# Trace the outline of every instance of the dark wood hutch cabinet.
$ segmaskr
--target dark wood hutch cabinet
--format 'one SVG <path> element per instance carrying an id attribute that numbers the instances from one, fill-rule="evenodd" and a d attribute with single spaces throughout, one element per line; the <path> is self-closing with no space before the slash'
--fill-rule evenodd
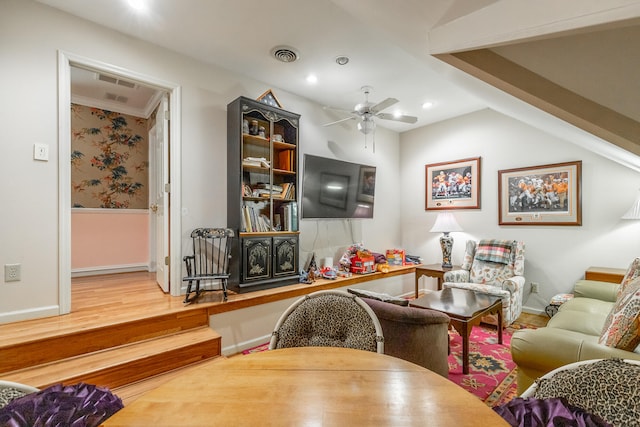
<path id="1" fill-rule="evenodd" d="M 227 225 L 238 233 L 239 238 L 232 253 L 229 286 L 250 290 L 296 283 L 299 279 L 298 198 L 299 193 L 297 175 L 298 163 L 299 125 L 300 115 L 244 97 L 239 97 L 227 106 L 227 166 L 228 170 L 227 205 Z"/>

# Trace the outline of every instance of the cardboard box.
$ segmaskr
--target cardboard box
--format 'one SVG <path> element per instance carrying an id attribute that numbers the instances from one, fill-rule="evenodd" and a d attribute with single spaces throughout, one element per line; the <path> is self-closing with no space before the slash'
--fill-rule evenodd
<path id="1" fill-rule="evenodd" d="M 390 249 L 386 251 L 386 258 L 389 265 L 394 265 L 398 266 L 405 265 L 405 250 L 399 249 Z"/>

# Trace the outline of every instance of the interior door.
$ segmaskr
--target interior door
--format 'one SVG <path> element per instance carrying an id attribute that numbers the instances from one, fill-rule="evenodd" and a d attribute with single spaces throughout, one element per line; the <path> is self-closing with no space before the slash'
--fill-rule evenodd
<path id="1" fill-rule="evenodd" d="M 153 162 L 155 166 L 154 181 L 155 199 L 150 208 L 152 213 L 155 217 L 155 235 L 156 249 L 155 253 L 156 281 L 165 293 L 170 291 L 169 274 L 169 202 L 170 196 L 168 179 L 169 175 L 169 119 L 168 95 L 165 94 L 159 106 L 155 124 L 150 131 L 150 141 L 154 156 Z"/>

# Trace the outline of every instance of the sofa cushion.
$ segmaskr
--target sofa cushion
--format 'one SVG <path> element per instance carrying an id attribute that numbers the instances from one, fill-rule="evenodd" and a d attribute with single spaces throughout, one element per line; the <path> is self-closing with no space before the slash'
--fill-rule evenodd
<path id="1" fill-rule="evenodd" d="M 640 374 L 640 366 L 617 359 L 606 359 L 583 364 L 571 369 L 560 370 L 548 378 L 539 379 L 533 396 L 538 399 L 555 398 L 565 398 L 569 403 L 601 417 L 606 421 L 614 425 L 638 425 L 636 424 L 629 424 L 630 420 L 640 420 L 640 407 L 629 402 L 638 402 L 640 398 L 640 390 L 637 386 L 637 379 Z"/>
<path id="2" fill-rule="evenodd" d="M 376 300 L 390 303 L 402 306 L 409 306 L 409 300 L 402 298 L 392 296 L 388 294 L 375 292 L 366 290 L 354 289 L 348 288 L 348 292 L 359 297 L 364 298 L 368 298 Z"/>
<path id="3" fill-rule="evenodd" d="M 610 347 L 614 347 L 629 351 L 633 351 L 637 347 L 640 342 L 640 278 L 636 278 L 625 287 L 608 316 L 604 324 L 599 341 L 599 343 Z"/>
<path id="4" fill-rule="evenodd" d="M 614 303 L 590 298 L 573 298 L 560 306 L 558 312 L 569 311 L 574 311 L 594 314 L 596 315 L 603 316 L 602 323 L 614 305 Z"/>
<path id="5" fill-rule="evenodd" d="M 607 317 L 607 312 L 601 313 L 597 313 L 584 311 L 570 310 L 559 311 L 559 312 L 551 318 L 547 324 L 547 327 L 568 331 L 572 331 L 591 336 L 598 339 L 602 331 L 602 327 Z"/>

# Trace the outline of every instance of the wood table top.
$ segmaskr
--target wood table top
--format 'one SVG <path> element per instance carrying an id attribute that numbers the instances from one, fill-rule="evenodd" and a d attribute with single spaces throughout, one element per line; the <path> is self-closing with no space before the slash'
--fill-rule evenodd
<path id="1" fill-rule="evenodd" d="M 328 347 L 302 347 L 267 351 L 205 363 L 145 394 L 105 421 L 104 426 L 207 426 L 218 425 L 337 426 L 341 425 L 358 426 L 420 425 L 439 426 L 504 426 L 509 425 L 490 408 L 474 396 L 450 381 L 420 366 L 390 356 L 359 350 Z"/>
<path id="2" fill-rule="evenodd" d="M 446 288 L 442 290 L 429 292 L 423 296 L 415 300 L 411 301 L 409 305 L 413 307 L 426 308 L 443 312 L 453 317 L 463 319 L 472 317 L 477 313 L 485 310 L 500 300 L 500 297 L 474 292 L 470 290 L 457 288 Z"/>

